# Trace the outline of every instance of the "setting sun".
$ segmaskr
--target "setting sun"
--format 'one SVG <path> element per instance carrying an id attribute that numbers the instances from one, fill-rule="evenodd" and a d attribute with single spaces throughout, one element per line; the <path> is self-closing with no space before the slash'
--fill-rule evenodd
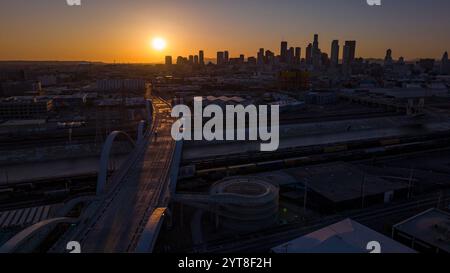
<path id="1" fill-rule="evenodd" d="M 164 50 L 166 47 L 166 42 L 163 38 L 157 37 L 152 40 L 152 46 L 155 50 L 160 51 Z"/>

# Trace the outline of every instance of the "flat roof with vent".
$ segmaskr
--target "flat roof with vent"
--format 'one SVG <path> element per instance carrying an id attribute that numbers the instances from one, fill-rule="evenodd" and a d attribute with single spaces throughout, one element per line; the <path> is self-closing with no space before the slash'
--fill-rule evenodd
<path id="1" fill-rule="evenodd" d="M 393 226 L 393 228 L 412 237 L 450 253 L 450 214 L 446 212 L 433 208 L 432 208 L 403 221 Z"/>
<path id="2" fill-rule="evenodd" d="M 294 168 L 286 170 L 286 172 L 301 181 L 308 179 L 308 188 L 333 202 L 341 202 L 361 198 L 362 192 L 362 185 L 364 182 L 364 192 L 365 196 L 381 194 L 391 191 L 396 191 L 407 187 L 404 182 L 392 181 L 367 174 L 355 166 L 345 162 L 330 163 L 305 167 Z"/>

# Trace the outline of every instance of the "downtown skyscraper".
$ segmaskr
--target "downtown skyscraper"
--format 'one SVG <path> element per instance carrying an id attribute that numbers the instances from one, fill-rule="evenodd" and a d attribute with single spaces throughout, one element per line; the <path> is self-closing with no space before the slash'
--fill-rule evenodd
<path id="1" fill-rule="evenodd" d="M 205 63 L 204 56 L 204 52 L 205 51 L 201 50 L 199 52 L 199 63 L 200 65 L 204 65 Z"/>
<path id="2" fill-rule="evenodd" d="M 224 60 L 224 53 L 223 51 L 219 51 L 218 53 L 217 51 L 216 63 L 217 65 L 221 65 L 225 63 Z"/>
<path id="3" fill-rule="evenodd" d="M 308 64 L 312 64 L 312 48 L 313 48 L 311 43 L 309 44 L 308 45 L 306 49 L 306 63 Z"/>
<path id="4" fill-rule="evenodd" d="M 319 38 L 318 34 L 315 34 L 314 36 L 314 40 L 312 46 L 312 63 L 315 68 L 317 68 L 321 66 L 322 62 L 322 56 L 321 51 L 319 47 Z"/>
<path id="5" fill-rule="evenodd" d="M 288 43 L 286 41 L 282 41 L 281 44 L 280 52 L 281 62 L 283 62 L 283 63 L 287 61 L 288 49 Z"/>
<path id="6" fill-rule="evenodd" d="M 263 65 L 265 63 L 264 48 L 260 48 L 257 55 L 257 64 L 259 65 Z"/>
<path id="7" fill-rule="evenodd" d="M 339 41 L 337 40 L 333 40 L 331 45 L 331 49 L 330 53 L 331 53 L 330 59 L 331 63 L 331 66 L 334 67 L 338 66 L 339 62 L 339 49 L 340 49 L 339 45 Z"/>
<path id="8" fill-rule="evenodd" d="M 295 64 L 300 64 L 301 60 L 301 49 L 300 47 L 296 47 L 295 50 Z"/>
<path id="9" fill-rule="evenodd" d="M 343 50 L 343 64 L 344 66 L 348 66 L 352 64 L 355 58 L 356 48 L 356 41 L 346 41 Z"/>

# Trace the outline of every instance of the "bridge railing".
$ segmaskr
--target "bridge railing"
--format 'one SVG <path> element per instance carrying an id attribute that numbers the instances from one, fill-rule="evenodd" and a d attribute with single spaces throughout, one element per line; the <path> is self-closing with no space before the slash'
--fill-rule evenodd
<path id="1" fill-rule="evenodd" d="M 107 194 L 108 195 L 114 192 L 114 191 L 126 175 L 130 169 L 137 161 L 144 154 L 145 148 L 151 140 L 150 136 L 154 134 L 156 128 L 158 123 L 159 123 L 159 119 L 156 117 L 154 105 L 152 103 L 152 123 L 150 127 L 146 130 L 144 136 L 140 142 L 136 143 L 135 149 L 128 155 L 126 159 L 122 164 L 117 171 L 113 172 L 113 174 L 107 180 L 107 184 L 110 184 Z"/>

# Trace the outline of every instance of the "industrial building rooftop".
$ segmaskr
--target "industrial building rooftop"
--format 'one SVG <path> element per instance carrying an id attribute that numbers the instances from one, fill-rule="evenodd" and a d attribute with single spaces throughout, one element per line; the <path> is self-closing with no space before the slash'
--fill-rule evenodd
<path id="1" fill-rule="evenodd" d="M 450 214 L 446 212 L 434 208 L 430 209 L 394 225 L 394 232 L 400 232 L 404 238 L 406 235 L 415 245 L 420 244 L 439 249 L 450 254 Z"/>
<path id="2" fill-rule="evenodd" d="M 379 251 L 382 253 L 414 253 L 415 251 L 357 222 L 350 219 L 346 219 L 342 221 L 316 231 L 273 248 L 272 251 L 276 253 L 367 253 L 371 251 L 370 242 L 377 242 L 381 245 Z"/>

